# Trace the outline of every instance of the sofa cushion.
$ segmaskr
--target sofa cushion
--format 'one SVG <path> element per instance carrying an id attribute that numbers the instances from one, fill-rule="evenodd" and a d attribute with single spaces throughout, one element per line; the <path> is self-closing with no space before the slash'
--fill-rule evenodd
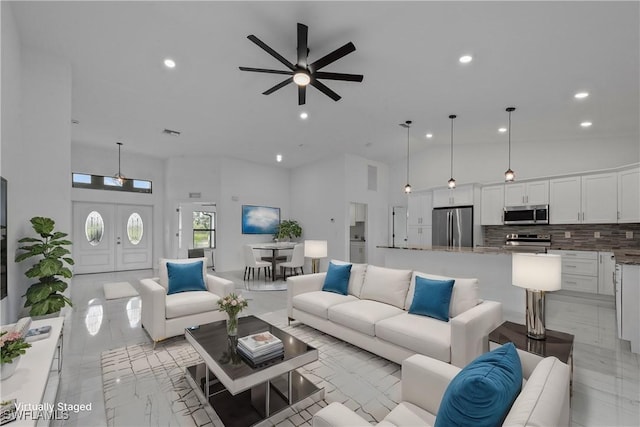
<path id="1" fill-rule="evenodd" d="M 300 294 L 293 297 L 292 302 L 293 309 L 294 308 L 310 314 L 320 317 L 324 319 L 328 319 L 328 311 L 329 307 L 339 304 L 355 301 L 357 301 L 357 298 L 351 295 L 343 295 L 331 292 L 317 291 Z"/>
<path id="2" fill-rule="evenodd" d="M 175 264 L 167 261 L 168 285 L 167 294 L 173 294 L 182 292 L 201 291 L 207 291 L 202 272 L 203 261 L 197 261 L 190 263 L 183 263 Z"/>
<path id="3" fill-rule="evenodd" d="M 356 301 L 335 305 L 329 308 L 328 313 L 329 320 L 341 325 L 368 335 L 375 336 L 375 325 L 378 321 L 401 314 L 404 311 L 393 306 L 370 300 L 356 300 Z"/>
<path id="4" fill-rule="evenodd" d="M 432 317 L 439 320 L 449 322 L 449 310 L 452 291 L 454 280 L 434 280 L 418 276 L 415 280 L 415 290 L 413 300 L 408 313 Z"/>
<path id="5" fill-rule="evenodd" d="M 202 260 L 203 262 L 203 278 L 206 278 L 207 273 L 206 268 L 206 258 L 201 258 L 174 259 L 169 259 L 161 258 L 159 261 L 159 283 L 166 289 L 168 289 L 168 276 L 167 261 L 175 264 L 186 263 L 191 263 Z"/>
<path id="6" fill-rule="evenodd" d="M 451 327 L 450 323 L 441 321 L 433 318 L 411 314 L 403 312 L 402 314 L 382 320 L 376 323 L 375 330 L 376 337 L 391 343 L 445 362 L 450 362 L 451 332 Z"/>
<path id="7" fill-rule="evenodd" d="M 367 264 L 350 263 L 338 260 L 332 260 L 329 262 L 339 265 L 350 264 L 352 265 L 350 275 L 348 289 L 348 293 L 357 297 L 360 297 L 362 286 L 364 281 Z"/>
<path id="8" fill-rule="evenodd" d="M 435 419 L 434 415 L 414 404 L 407 402 L 400 402 L 382 421 L 385 425 L 400 426 L 433 426 Z M 378 424 L 379 427 L 382 424 Z"/>
<path id="9" fill-rule="evenodd" d="M 166 318 L 171 319 L 205 312 L 218 311 L 218 307 L 217 303 L 220 297 L 208 291 L 194 291 L 192 292 L 185 292 L 172 294 L 166 296 Z"/>
<path id="10" fill-rule="evenodd" d="M 501 425 L 520 391 L 522 380 L 522 369 L 520 359 L 513 343 L 508 343 L 488 353 L 481 355 L 460 371 L 449 384 L 443 396 L 436 418 L 435 427 L 441 427 L 459 425 L 465 425 L 483 427 L 491 427 Z"/>
<path id="11" fill-rule="evenodd" d="M 413 272 L 405 303 L 405 309 L 408 310 L 411 306 L 415 289 L 415 278 L 418 276 L 436 280 L 455 280 L 452 292 L 449 313 L 449 317 L 453 318 L 475 306 L 480 302 L 478 295 L 478 279 L 474 278 L 455 278 L 429 274 L 418 272 Z"/>
<path id="12" fill-rule="evenodd" d="M 330 262 L 327 271 L 322 289 L 322 291 L 328 292 L 332 292 L 344 295 L 348 295 L 348 287 L 352 265 L 350 264 L 337 265 Z"/>
<path id="13" fill-rule="evenodd" d="M 360 297 L 360 298 L 382 302 L 403 309 L 405 305 L 405 301 L 409 287 L 412 272 L 409 270 L 403 270 L 379 267 L 368 264 Z"/>

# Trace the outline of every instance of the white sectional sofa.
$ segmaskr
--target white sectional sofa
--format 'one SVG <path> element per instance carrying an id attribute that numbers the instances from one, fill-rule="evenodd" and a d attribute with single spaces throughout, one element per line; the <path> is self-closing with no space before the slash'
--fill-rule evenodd
<path id="1" fill-rule="evenodd" d="M 314 328 L 398 363 L 415 354 L 422 354 L 461 367 L 488 350 L 488 333 L 502 323 L 502 307 L 499 302 L 483 301 L 478 298 L 478 280 L 471 278 L 455 278 L 451 299 L 448 322 L 429 317 L 409 313 L 414 293 L 416 275 L 441 281 L 449 278 L 411 271 L 386 268 L 363 264 L 352 264 L 348 287 L 348 296 L 322 290 L 326 273 L 319 273 L 288 278 L 288 320 L 298 320 Z"/>
<path id="2" fill-rule="evenodd" d="M 543 359 L 528 357 L 526 353 L 518 351 L 522 365 L 522 371 L 525 381 L 522 389 L 501 425 L 514 427 L 523 426 L 568 426 L 570 422 L 570 367 L 553 357 Z M 450 382 L 461 369 L 421 355 L 414 355 L 402 363 L 401 402 L 377 425 L 386 427 L 399 426 L 433 426 L 444 394 Z M 340 403 L 334 402 L 316 413 L 313 419 L 313 427 L 355 426 L 371 426 L 366 420 Z"/>

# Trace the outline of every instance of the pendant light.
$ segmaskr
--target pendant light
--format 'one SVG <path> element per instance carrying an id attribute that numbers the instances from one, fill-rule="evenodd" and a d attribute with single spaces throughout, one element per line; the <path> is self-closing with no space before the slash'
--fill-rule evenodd
<path id="1" fill-rule="evenodd" d="M 409 130 L 412 123 L 412 121 L 408 120 L 404 122 L 406 123 L 398 124 L 402 127 L 406 128 L 407 130 L 407 179 L 407 183 L 404 188 L 404 192 L 407 194 L 411 193 L 412 189 L 410 184 L 409 183 L 409 153 L 410 155 L 409 148 Z"/>
<path id="2" fill-rule="evenodd" d="M 122 186 L 127 178 L 121 173 L 121 146 L 124 145 L 120 142 L 117 142 L 118 148 L 118 170 L 117 174 L 114 175 L 115 180 L 116 179 L 120 186 Z"/>
<path id="3" fill-rule="evenodd" d="M 510 182 L 514 181 L 515 175 L 513 171 L 510 166 L 511 154 L 511 112 L 515 111 L 515 107 L 509 107 L 505 109 L 508 113 L 509 120 L 508 118 L 508 169 L 505 173 L 505 181 Z"/>
<path id="4" fill-rule="evenodd" d="M 451 135 L 450 162 L 450 175 L 451 177 L 448 182 L 448 186 L 451 190 L 452 189 L 456 187 L 456 181 L 453 177 L 453 149 L 454 119 L 458 116 L 454 115 L 450 115 L 448 119 L 451 119 Z"/>

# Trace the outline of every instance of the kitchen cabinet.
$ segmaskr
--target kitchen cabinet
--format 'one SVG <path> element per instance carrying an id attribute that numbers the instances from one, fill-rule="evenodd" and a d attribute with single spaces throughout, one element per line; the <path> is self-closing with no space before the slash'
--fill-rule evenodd
<path id="1" fill-rule="evenodd" d="M 357 222 L 362 222 L 366 221 L 366 205 L 359 203 L 350 203 L 350 226 L 355 226 Z"/>
<path id="2" fill-rule="evenodd" d="M 585 251 L 561 250 L 549 250 L 548 253 L 557 254 L 562 255 L 562 280 L 561 289 L 566 290 L 613 296 L 614 292 L 614 272 L 615 262 L 613 253 L 609 252 Z"/>
<path id="3" fill-rule="evenodd" d="M 432 210 L 433 206 L 432 201 L 432 192 L 421 192 L 419 193 L 413 193 L 408 196 L 408 226 L 422 226 L 431 225 L 432 219 Z"/>
<path id="4" fill-rule="evenodd" d="M 629 170 L 618 172 L 617 180 L 618 192 L 618 223 L 640 222 L 640 168 L 634 168 Z"/>
<path id="5" fill-rule="evenodd" d="M 505 185 L 503 184 L 486 186 L 481 189 L 481 225 L 503 225 L 503 214 L 505 203 Z"/>
<path id="6" fill-rule="evenodd" d="M 463 206 L 464 205 L 473 205 L 474 201 L 474 190 L 473 185 L 462 185 L 452 189 L 437 189 L 433 191 L 433 207 Z"/>
<path id="7" fill-rule="evenodd" d="M 419 247 L 428 247 L 432 246 L 432 226 L 409 226 L 407 229 L 407 240 L 408 246 Z"/>
<path id="8" fill-rule="evenodd" d="M 549 203 L 549 180 L 540 180 L 542 181 L 520 182 L 508 183 L 504 185 L 504 192 L 505 206 L 536 205 L 545 205 Z"/>
<path id="9" fill-rule="evenodd" d="M 351 241 L 350 246 L 350 262 L 355 263 L 366 263 L 366 243 L 362 241 Z"/>
<path id="10" fill-rule="evenodd" d="M 616 312 L 618 331 L 618 338 L 630 341 L 631 345 L 631 351 L 635 353 L 640 353 L 640 312 L 638 308 L 640 305 L 640 265 L 618 264 L 616 267 L 616 281 L 615 285 L 616 295 Z"/>
<path id="11" fill-rule="evenodd" d="M 617 223 L 617 173 L 606 173 L 604 174 L 594 174 L 582 176 L 576 176 L 554 179 L 550 180 L 549 190 L 550 196 L 550 224 L 602 223 Z"/>

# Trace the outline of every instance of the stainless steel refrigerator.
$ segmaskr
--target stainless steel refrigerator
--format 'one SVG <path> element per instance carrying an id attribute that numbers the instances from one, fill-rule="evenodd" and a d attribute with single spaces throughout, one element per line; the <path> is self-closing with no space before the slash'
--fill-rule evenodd
<path id="1" fill-rule="evenodd" d="M 473 206 L 464 206 L 462 207 L 456 207 L 434 208 L 432 215 L 432 246 L 463 247 L 473 247 Z"/>

